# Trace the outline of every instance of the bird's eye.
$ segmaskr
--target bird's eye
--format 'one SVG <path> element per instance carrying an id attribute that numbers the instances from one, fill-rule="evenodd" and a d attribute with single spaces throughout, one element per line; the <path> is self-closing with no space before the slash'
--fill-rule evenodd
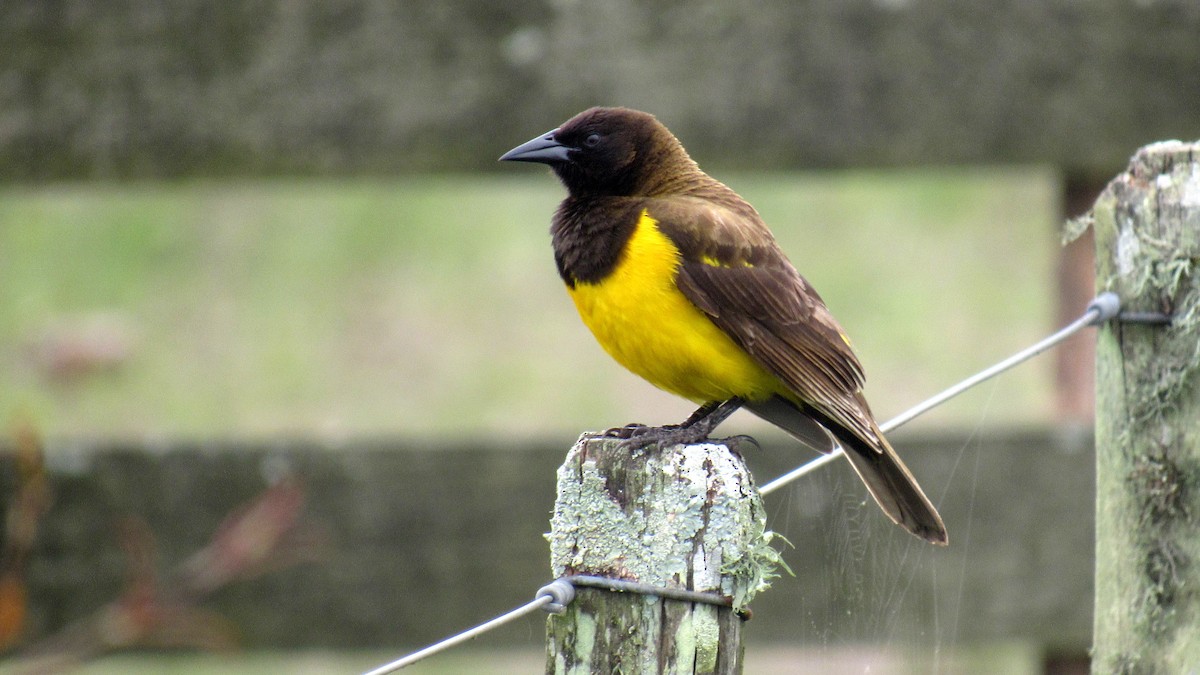
<path id="1" fill-rule="evenodd" d="M 601 139 L 600 135 L 596 133 L 592 133 L 585 138 L 584 142 L 585 146 L 592 148 L 596 147 L 600 143 Z"/>

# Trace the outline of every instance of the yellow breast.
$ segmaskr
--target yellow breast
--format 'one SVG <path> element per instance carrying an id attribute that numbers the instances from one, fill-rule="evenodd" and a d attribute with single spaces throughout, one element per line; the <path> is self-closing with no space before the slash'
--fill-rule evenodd
<path id="1" fill-rule="evenodd" d="M 761 400 L 780 390 L 780 383 L 756 363 L 677 289 L 676 276 L 681 261 L 678 249 L 658 228 L 655 220 L 643 212 L 617 266 L 609 276 L 596 283 L 577 283 L 569 291 L 582 319 L 605 350 L 626 368 L 660 388 L 698 403 L 726 399 L 736 396 L 752 400 Z"/>

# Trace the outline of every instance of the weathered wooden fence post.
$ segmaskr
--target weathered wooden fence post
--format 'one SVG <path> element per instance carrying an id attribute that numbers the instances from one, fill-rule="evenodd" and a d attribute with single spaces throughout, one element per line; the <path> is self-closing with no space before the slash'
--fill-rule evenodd
<path id="1" fill-rule="evenodd" d="M 773 535 L 765 530 L 765 510 L 741 457 L 724 445 L 702 444 L 628 451 L 609 439 L 581 439 L 571 450 L 558 473 L 558 490 L 549 538 L 554 576 L 589 575 L 710 593 L 730 599 L 732 607 L 668 599 L 651 595 L 581 587 L 564 614 L 547 618 L 547 673 L 740 673 L 742 669 L 742 606 L 767 584 L 780 557 L 770 544 Z"/>
<path id="2" fill-rule="evenodd" d="M 1121 296 L 1124 319 L 1110 322 L 1099 331 L 1097 349 L 1096 451 L 1097 455 L 1096 590 L 1093 659 L 1093 673 L 1200 673 L 1200 268 L 1200 144 L 1166 142 L 1144 147 L 1134 156 L 1127 171 L 1111 181 L 1093 209 L 1097 251 L 1097 283 L 1101 290 L 1113 290 Z M 1171 324 L 1155 323 L 1154 312 L 1174 315 Z"/>

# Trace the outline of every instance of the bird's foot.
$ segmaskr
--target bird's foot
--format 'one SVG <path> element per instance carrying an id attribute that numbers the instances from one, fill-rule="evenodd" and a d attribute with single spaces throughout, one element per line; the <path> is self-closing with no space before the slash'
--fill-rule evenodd
<path id="1" fill-rule="evenodd" d="M 637 450 L 653 444 L 665 447 L 682 444 L 687 445 L 709 440 L 709 433 L 743 404 L 740 399 L 734 398 L 724 401 L 711 401 L 702 406 L 681 424 L 675 424 L 653 427 L 638 423 L 633 423 L 609 429 L 592 438 L 614 438 L 620 440 L 622 447 L 631 450 Z M 731 447 L 739 445 L 742 440 L 748 440 L 757 445 L 749 436 L 740 437 L 736 436 L 729 439 L 717 440 Z"/>
<path id="2" fill-rule="evenodd" d="M 703 429 L 677 424 L 672 424 L 654 427 L 639 423 L 631 423 L 620 427 L 616 427 L 587 436 L 593 439 L 618 439 L 622 448 L 633 451 L 655 444 L 665 447 L 681 444 L 685 445 L 708 441 L 726 446 L 739 453 L 748 444 L 757 449 L 762 448 L 755 439 L 748 435 L 738 435 L 722 438 L 711 438 Z"/>
<path id="3" fill-rule="evenodd" d="M 703 425 L 672 424 L 659 426 L 650 426 L 635 423 L 607 430 L 595 436 L 601 438 L 620 438 L 622 447 L 633 451 L 654 444 L 666 447 L 681 444 L 686 445 L 709 441 L 725 445 L 738 450 L 746 442 L 758 447 L 757 442 L 752 437 L 745 435 L 737 435 L 725 438 L 713 438 L 709 436 L 710 429 L 705 429 Z"/>
<path id="4" fill-rule="evenodd" d="M 624 435 L 618 436 L 621 440 L 621 446 L 628 450 L 637 450 L 652 445 L 667 447 L 682 444 L 686 445 L 708 440 L 708 430 L 694 426 L 673 424 L 655 427 L 642 425 L 628 425 L 619 429 L 625 431 Z"/>
<path id="5" fill-rule="evenodd" d="M 605 438 L 628 439 L 644 433 L 648 430 L 654 428 L 641 423 L 633 422 L 620 427 L 614 427 L 590 436 L 593 438 Z"/>
<path id="6" fill-rule="evenodd" d="M 590 435 L 589 438 L 602 439 L 617 439 L 622 441 L 622 445 L 630 449 L 637 449 L 656 442 L 662 439 L 664 435 L 674 434 L 684 429 L 683 425 L 673 424 L 655 427 L 639 423 L 630 423 L 623 426 L 611 428 L 599 433 Z"/>

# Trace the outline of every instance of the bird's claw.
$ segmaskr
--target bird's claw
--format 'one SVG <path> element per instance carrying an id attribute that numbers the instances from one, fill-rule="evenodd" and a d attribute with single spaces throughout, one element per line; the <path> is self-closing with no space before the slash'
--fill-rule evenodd
<path id="1" fill-rule="evenodd" d="M 594 436 L 598 438 L 606 438 L 629 439 L 644 432 L 651 427 L 637 422 L 627 424 L 623 426 L 610 428 Z"/>

